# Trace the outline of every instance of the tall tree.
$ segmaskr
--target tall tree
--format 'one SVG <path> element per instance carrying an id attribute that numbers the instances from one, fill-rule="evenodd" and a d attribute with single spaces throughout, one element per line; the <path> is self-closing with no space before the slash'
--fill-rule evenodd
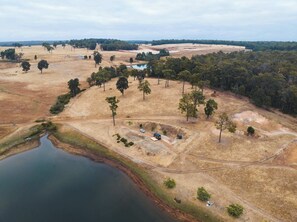
<path id="1" fill-rule="evenodd" d="M 40 62 L 39 60 L 38 67 L 38 68 L 41 72 L 41 74 L 43 69 L 47 69 L 49 65 L 47 61 L 45 60 L 41 60 Z"/>
<path id="2" fill-rule="evenodd" d="M 80 92 L 79 83 L 79 79 L 77 78 L 73 79 L 72 79 L 68 81 L 68 87 L 70 91 L 71 96 L 74 97 Z"/>
<path id="3" fill-rule="evenodd" d="M 193 100 L 191 94 L 183 94 L 182 98 L 180 100 L 179 104 L 179 108 L 178 108 L 181 112 L 182 113 L 186 113 L 186 118 L 188 122 L 189 117 L 196 117 L 196 113 L 197 111 L 195 106 L 193 102 Z"/>
<path id="4" fill-rule="evenodd" d="M 62 44 L 63 49 L 65 49 L 66 45 L 67 44 L 63 43 Z"/>
<path id="5" fill-rule="evenodd" d="M 218 108 L 218 104 L 214 101 L 216 100 L 210 99 L 206 102 L 206 104 L 204 110 L 207 117 L 208 118 L 212 115 L 214 114 L 215 110 L 219 109 Z"/>
<path id="6" fill-rule="evenodd" d="M 95 78 L 96 80 L 96 85 L 100 85 L 103 84 L 103 88 L 105 92 L 105 83 L 110 80 L 111 77 L 109 72 L 105 69 L 101 69 L 103 70 L 100 70 L 97 74 Z"/>
<path id="7" fill-rule="evenodd" d="M 191 74 L 188 70 L 185 70 L 178 73 L 178 78 L 183 82 L 182 93 L 183 94 L 184 94 L 184 90 L 185 82 L 190 78 Z"/>
<path id="8" fill-rule="evenodd" d="M 219 131 L 220 129 L 219 138 L 219 144 L 221 141 L 221 137 L 222 131 L 226 130 L 227 128 L 229 132 L 234 133 L 236 130 L 236 124 L 230 120 L 230 119 L 226 113 L 222 113 L 219 117 L 218 121 L 216 123 L 216 127 Z"/>
<path id="9" fill-rule="evenodd" d="M 22 70 L 27 73 L 30 69 L 30 65 L 31 66 L 29 62 L 27 61 L 23 61 L 21 64 Z"/>
<path id="10" fill-rule="evenodd" d="M 139 90 L 143 92 L 143 100 L 145 100 L 145 94 L 150 94 L 151 92 L 150 84 L 146 79 L 145 81 L 141 81 L 138 87 Z"/>
<path id="11" fill-rule="evenodd" d="M 192 91 L 191 95 L 195 109 L 195 115 L 197 116 L 198 111 L 198 107 L 200 104 L 204 104 L 205 98 L 200 90 L 198 91 L 199 90 L 196 90 Z"/>
<path id="12" fill-rule="evenodd" d="M 171 69 L 166 69 L 162 71 L 163 74 L 166 80 L 165 83 L 165 88 L 169 87 L 169 81 L 172 77 L 173 79 L 174 73 L 175 72 Z"/>
<path id="13" fill-rule="evenodd" d="M 113 124 L 115 127 L 115 117 L 117 113 L 116 112 L 116 111 L 118 107 L 119 100 L 114 96 L 112 97 L 107 97 L 106 100 L 109 104 L 110 109 L 112 112 Z"/>
<path id="14" fill-rule="evenodd" d="M 121 78 L 120 76 L 116 84 L 117 89 L 123 94 L 121 95 L 124 95 L 124 91 L 128 88 L 129 88 L 128 83 L 128 81 L 126 77 L 121 76 Z"/>
<path id="15" fill-rule="evenodd" d="M 137 69 L 132 69 L 130 73 L 131 76 L 134 77 L 134 81 L 138 75 L 138 73 L 139 73 Z"/>
<path id="16" fill-rule="evenodd" d="M 98 64 L 99 65 L 102 61 L 102 56 L 98 51 L 94 51 L 93 58 L 94 56 L 95 66 L 96 68 Z"/>

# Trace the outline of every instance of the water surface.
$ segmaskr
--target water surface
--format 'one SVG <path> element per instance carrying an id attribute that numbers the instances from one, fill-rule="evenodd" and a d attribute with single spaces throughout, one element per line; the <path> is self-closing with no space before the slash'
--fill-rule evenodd
<path id="1" fill-rule="evenodd" d="M 4 160 L 0 161 L 0 221 L 7 222 L 99 222 L 110 222 L 127 221 L 132 222 L 175 221 L 171 217 L 154 205 L 152 201 L 146 197 L 130 179 L 130 178 L 120 171 L 105 164 L 96 163 L 86 158 L 72 155 L 54 147 L 52 143 L 45 137 L 42 137 L 40 147 L 11 157 Z"/>

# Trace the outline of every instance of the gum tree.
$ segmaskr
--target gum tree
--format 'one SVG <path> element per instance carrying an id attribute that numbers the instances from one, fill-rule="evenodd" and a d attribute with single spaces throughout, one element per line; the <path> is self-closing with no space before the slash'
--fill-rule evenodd
<path id="1" fill-rule="evenodd" d="M 221 141 L 221 137 L 222 131 L 226 130 L 227 128 L 229 132 L 234 133 L 236 130 L 236 124 L 231 121 L 226 113 L 222 113 L 219 117 L 218 121 L 216 123 L 216 128 L 220 130 L 219 139 L 219 144 Z"/>
<path id="2" fill-rule="evenodd" d="M 109 104 L 110 109 L 112 113 L 113 123 L 114 127 L 115 125 L 115 116 L 117 115 L 116 111 L 118 107 L 119 100 L 114 96 L 112 97 L 106 97 L 106 100 Z"/>
<path id="3" fill-rule="evenodd" d="M 139 84 L 138 89 L 143 92 L 143 100 L 145 100 L 145 94 L 150 94 L 151 92 L 150 84 L 146 79 L 145 81 L 141 81 Z"/>

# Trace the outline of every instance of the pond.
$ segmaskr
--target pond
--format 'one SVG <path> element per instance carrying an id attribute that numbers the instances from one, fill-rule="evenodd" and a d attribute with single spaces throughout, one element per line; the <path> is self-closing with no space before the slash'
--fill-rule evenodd
<path id="1" fill-rule="evenodd" d="M 102 163 L 97 163 L 83 157 L 72 155 L 54 147 L 54 146 L 45 136 L 41 138 L 41 144 L 38 148 L 19 154 L 0 161 L 0 221 L 11 222 L 51 222 L 55 221 L 72 222 L 116 222 L 120 221 L 139 222 L 145 222 L 160 221 L 164 222 L 175 221 L 166 213 L 153 204 L 152 200 L 146 197 L 132 181 L 129 177 L 117 169 Z"/>

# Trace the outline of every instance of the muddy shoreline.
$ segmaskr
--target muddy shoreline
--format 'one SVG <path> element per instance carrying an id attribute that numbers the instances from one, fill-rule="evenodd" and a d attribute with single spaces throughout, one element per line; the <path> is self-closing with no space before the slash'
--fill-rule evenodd
<path id="1" fill-rule="evenodd" d="M 93 161 L 101 163 L 107 164 L 120 170 L 126 174 L 139 188 L 144 194 L 154 202 L 154 204 L 169 214 L 174 218 L 176 218 L 181 221 L 188 222 L 199 222 L 194 218 L 190 215 L 183 212 L 177 209 L 171 207 L 166 204 L 151 191 L 147 187 L 143 181 L 136 175 L 130 169 L 119 162 L 110 159 L 105 157 L 100 156 L 89 150 L 79 147 L 75 147 L 66 143 L 59 141 L 55 136 L 51 135 L 48 138 L 56 147 L 61 149 L 72 154 L 86 157 Z"/>

